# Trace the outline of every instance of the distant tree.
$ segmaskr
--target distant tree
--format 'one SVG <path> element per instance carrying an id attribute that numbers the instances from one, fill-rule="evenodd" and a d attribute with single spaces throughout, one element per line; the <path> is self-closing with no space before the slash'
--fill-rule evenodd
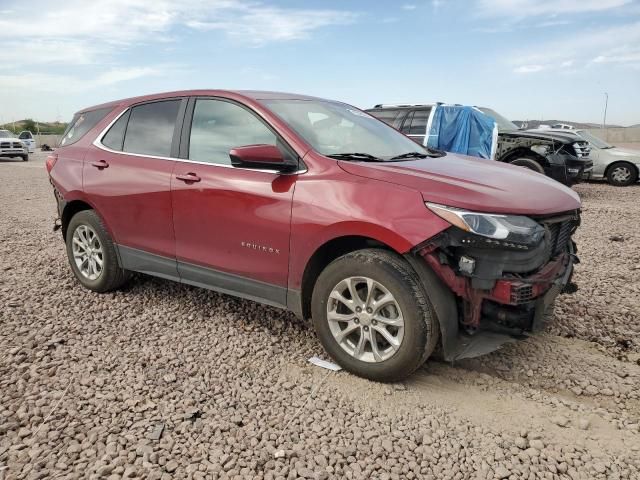
<path id="1" fill-rule="evenodd" d="M 36 125 L 35 121 L 29 118 L 22 121 L 22 130 L 27 130 L 33 132 L 31 133 L 36 133 Z"/>

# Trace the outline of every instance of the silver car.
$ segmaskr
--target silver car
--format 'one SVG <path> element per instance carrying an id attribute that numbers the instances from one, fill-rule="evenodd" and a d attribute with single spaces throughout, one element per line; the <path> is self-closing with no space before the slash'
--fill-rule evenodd
<path id="1" fill-rule="evenodd" d="M 609 184 L 617 186 L 627 186 L 635 183 L 638 181 L 640 169 L 640 150 L 636 150 L 613 146 L 585 130 L 575 129 L 569 130 L 567 129 L 557 130 L 562 135 L 583 139 L 589 142 L 591 147 L 590 158 L 593 162 L 593 170 L 585 175 L 586 179 L 606 179 Z"/>

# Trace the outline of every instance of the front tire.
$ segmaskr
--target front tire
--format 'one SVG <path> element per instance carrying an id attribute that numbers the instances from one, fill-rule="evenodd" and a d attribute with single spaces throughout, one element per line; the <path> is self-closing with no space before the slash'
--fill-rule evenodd
<path id="1" fill-rule="evenodd" d="M 129 279 L 130 273 L 119 266 L 116 249 L 110 236 L 96 212 L 92 210 L 83 210 L 73 216 L 68 225 L 66 236 L 66 249 L 71 268 L 75 276 L 84 287 L 96 292 L 102 293 L 114 290 L 123 285 Z"/>
<path id="2" fill-rule="evenodd" d="M 607 180 L 609 184 L 616 186 L 628 186 L 636 182 L 638 178 L 638 172 L 635 166 L 627 162 L 616 162 L 609 167 L 607 173 Z"/>
<path id="3" fill-rule="evenodd" d="M 22 160 L 23 161 L 25 162 L 29 160 L 29 156 L 27 155 L 23 155 L 21 156 Z"/>
<path id="4" fill-rule="evenodd" d="M 380 249 L 366 249 L 353 252 L 338 258 L 325 268 L 318 278 L 312 296 L 312 317 L 319 340 L 329 355 L 346 370 L 356 375 L 375 381 L 389 382 L 403 379 L 419 368 L 434 350 L 439 336 L 438 322 L 429 298 L 417 276 L 408 263 L 397 254 Z"/>
<path id="5" fill-rule="evenodd" d="M 545 174 L 543 166 L 540 163 L 533 159 L 528 157 L 521 157 L 509 162 L 513 165 L 520 166 L 536 172 L 540 173 L 544 175 Z"/>

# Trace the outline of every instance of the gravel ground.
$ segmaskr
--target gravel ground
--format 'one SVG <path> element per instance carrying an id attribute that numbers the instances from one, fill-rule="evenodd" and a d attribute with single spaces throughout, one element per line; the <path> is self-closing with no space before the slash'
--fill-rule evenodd
<path id="1" fill-rule="evenodd" d="M 547 333 L 481 358 L 450 364 L 432 361 L 403 384 L 383 385 L 308 365 L 306 358 L 323 353 L 310 327 L 286 312 L 210 292 L 138 275 L 125 291 L 100 296 L 82 289 L 73 279 L 59 234 L 53 233 L 54 203 L 41 152 L 28 163 L 0 160 L 0 480 L 19 478 L 184 478 L 291 479 L 295 478 L 400 479 L 517 479 L 640 479 L 640 234 L 639 186 L 618 189 L 598 183 L 576 186 L 584 201 L 583 225 L 577 237 L 582 261 L 575 276 L 580 292 L 560 299 L 554 322 Z"/>

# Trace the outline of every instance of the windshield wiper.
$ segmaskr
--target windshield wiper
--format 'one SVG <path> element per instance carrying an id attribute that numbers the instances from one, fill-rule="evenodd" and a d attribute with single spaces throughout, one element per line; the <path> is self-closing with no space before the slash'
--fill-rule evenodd
<path id="1" fill-rule="evenodd" d="M 383 162 L 384 160 L 369 154 L 365 153 L 355 152 L 349 153 L 340 153 L 325 155 L 328 157 L 336 159 L 353 160 L 367 161 L 376 162 Z"/>
<path id="2" fill-rule="evenodd" d="M 429 156 L 428 154 L 417 152 L 409 152 L 407 153 L 395 156 L 390 158 L 390 160 L 397 160 L 411 158 L 425 158 Z"/>

